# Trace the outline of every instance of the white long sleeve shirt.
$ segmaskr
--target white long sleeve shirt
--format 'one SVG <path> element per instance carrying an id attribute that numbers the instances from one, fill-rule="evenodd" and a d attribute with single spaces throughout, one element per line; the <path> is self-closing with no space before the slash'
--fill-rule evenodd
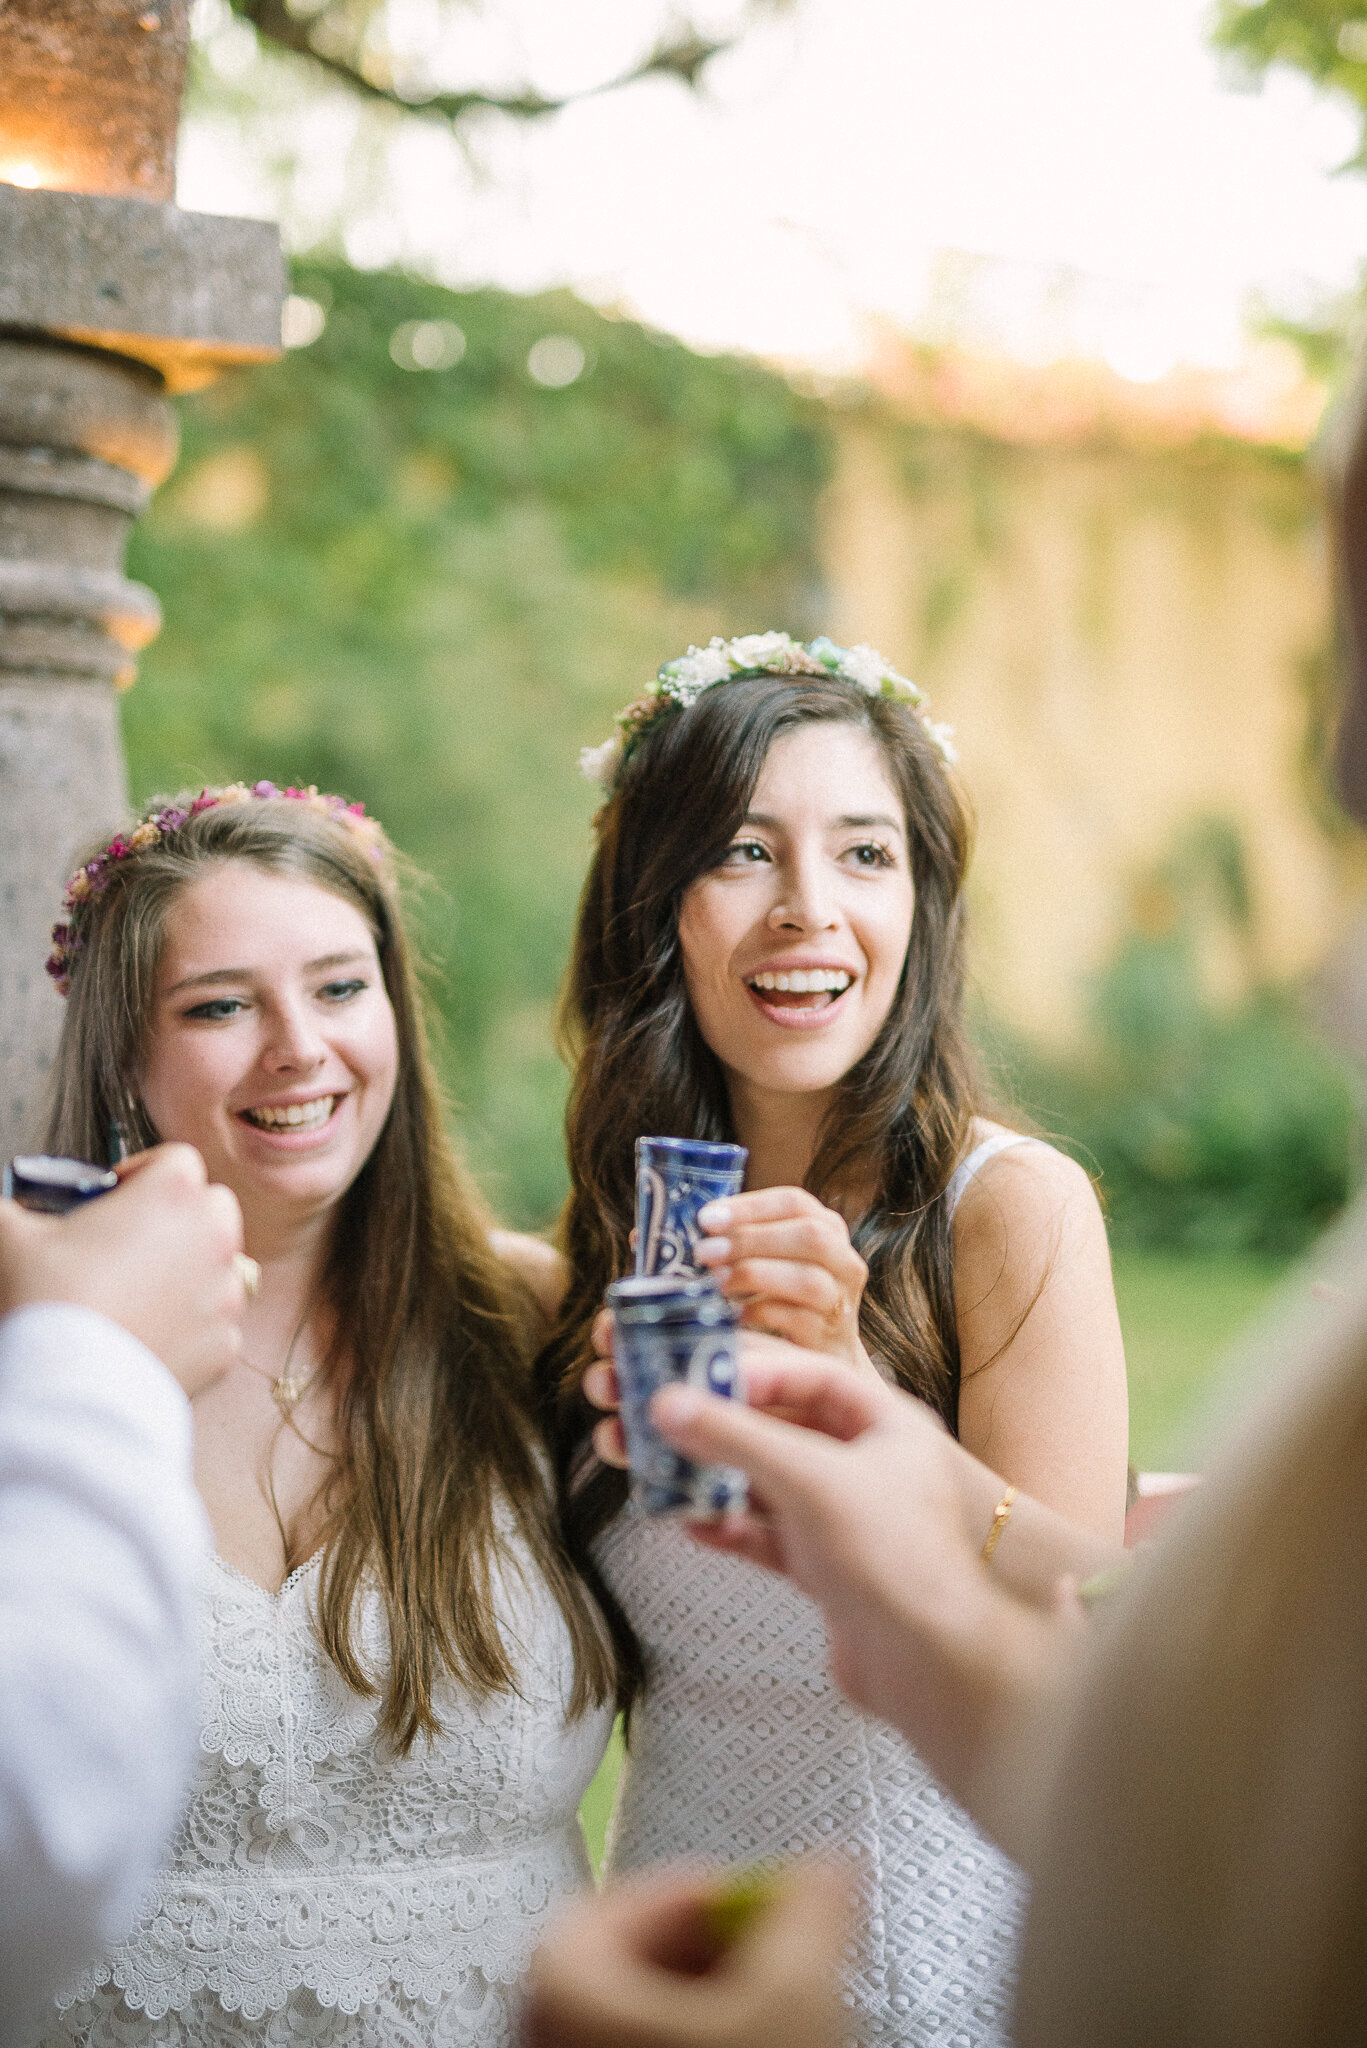
<path id="1" fill-rule="evenodd" d="M 121 1328 L 88 1310 L 47 1303 L 26 1307 L 0 1320 L 0 2048 L 22 2041 L 41 2002 L 99 1948 L 122 1933 L 179 1813 L 195 1745 L 195 1590 L 209 1529 L 190 1477 L 191 1427 L 186 1397 L 160 1362 Z"/>

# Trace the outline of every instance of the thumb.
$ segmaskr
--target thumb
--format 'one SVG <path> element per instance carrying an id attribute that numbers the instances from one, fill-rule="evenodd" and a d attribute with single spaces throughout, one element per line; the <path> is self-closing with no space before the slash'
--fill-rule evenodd
<path id="1" fill-rule="evenodd" d="M 834 1861 L 813 1857 L 801 1860 L 783 1874 L 782 1887 L 770 1908 L 760 1918 L 751 1937 L 751 1953 L 770 1975 L 784 1981 L 807 1974 L 815 1961 L 825 1962 L 834 1974 L 850 1929 L 854 1903 L 854 1889 L 851 1870 Z"/>
<path id="2" fill-rule="evenodd" d="M 41 1220 L 24 1209 L 21 1204 L 11 1198 L 2 1198 L 0 1202 L 0 1256 L 19 1256 L 22 1247 L 41 1238 L 43 1227 Z"/>
<path id="3" fill-rule="evenodd" d="M 670 1444 L 702 1463 L 737 1466 L 761 1486 L 770 1504 L 777 1506 L 806 1490 L 808 1484 L 830 1457 L 828 1445 L 814 1433 L 759 1413 L 743 1404 L 677 1383 L 662 1389 L 651 1399 L 650 1419 Z"/>
<path id="4" fill-rule="evenodd" d="M 128 1157 L 114 1169 L 121 1183 L 136 1183 L 140 1195 L 163 1195 L 178 1188 L 186 1193 L 207 1184 L 207 1173 L 202 1157 L 194 1147 L 184 1143 L 172 1142 L 158 1144 Z"/>
<path id="5" fill-rule="evenodd" d="M 753 2035 L 798 2048 L 834 2048 L 844 2032 L 839 1994 L 840 1967 L 851 1928 L 853 1901 L 851 1874 L 832 1863 L 811 1859 L 785 1874 L 782 1891 L 730 1958 L 750 2006 L 762 2024 Z"/>

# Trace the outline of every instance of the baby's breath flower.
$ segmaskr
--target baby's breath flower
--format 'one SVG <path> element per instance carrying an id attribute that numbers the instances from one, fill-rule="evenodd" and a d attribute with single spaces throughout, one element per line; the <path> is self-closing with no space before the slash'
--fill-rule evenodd
<path id="1" fill-rule="evenodd" d="M 623 762 L 629 757 L 641 733 L 669 712 L 690 708 L 707 689 L 736 677 L 752 675 L 833 676 L 856 685 L 867 694 L 917 707 L 922 727 L 948 767 L 958 761 L 951 727 L 933 722 L 924 710 L 924 693 L 866 642 L 846 649 L 823 635 L 808 643 L 797 642 L 784 632 L 743 635 L 729 641 L 715 636 L 706 648 L 691 646 L 684 655 L 663 664 L 643 695 L 617 715 L 618 734 L 598 747 L 581 749 L 580 766 L 584 776 L 610 791 Z"/>
<path id="2" fill-rule="evenodd" d="M 611 780 L 623 753 L 623 742 L 620 734 L 615 734 L 599 746 L 582 748 L 579 757 L 580 772 L 586 779 L 605 788 Z"/>

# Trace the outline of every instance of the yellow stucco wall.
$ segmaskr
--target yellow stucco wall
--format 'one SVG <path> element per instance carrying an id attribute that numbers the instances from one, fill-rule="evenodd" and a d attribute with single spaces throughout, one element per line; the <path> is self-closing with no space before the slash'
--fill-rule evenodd
<path id="1" fill-rule="evenodd" d="M 927 688 L 937 715 L 955 723 L 980 830 L 972 884 L 976 980 L 993 1008 L 1019 1030 L 1062 1044 L 1084 1032 L 1088 983 L 1136 917 L 1137 889 L 1185 828 L 1206 817 L 1233 823 L 1243 843 L 1252 892 L 1252 972 L 1297 977 L 1320 963 L 1363 894 L 1362 857 L 1355 837 L 1331 830 L 1304 761 L 1311 704 L 1306 675 L 1325 662 L 1331 637 L 1325 558 L 1312 477 L 1300 460 L 1216 441 L 1180 449 L 1012 446 L 955 428 L 911 426 L 869 411 L 849 415 L 824 512 L 825 615 L 835 639 L 872 641 Z"/>

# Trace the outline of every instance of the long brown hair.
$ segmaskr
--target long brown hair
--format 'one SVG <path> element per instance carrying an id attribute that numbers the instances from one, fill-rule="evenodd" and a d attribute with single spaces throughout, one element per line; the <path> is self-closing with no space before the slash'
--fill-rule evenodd
<path id="1" fill-rule="evenodd" d="M 840 679 L 741 676 L 706 690 L 690 708 L 658 719 L 638 739 L 596 821 L 597 846 L 582 896 L 561 1016 L 562 1040 L 575 1069 L 566 1122 L 571 1189 L 561 1228 L 571 1276 L 559 1321 L 536 1363 L 537 1384 L 557 1460 L 567 1539 L 613 1626 L 627 1695 L 639 1677 L 639 1652 L 592 1562 L 590 1544 L 625 1498 L 623 1476 L 581 1457 L 593 1416 L 578 1387 L 589 1357 L 588 1330 L 608 1283 L 628 1269 L 634 1190 L 634 1139 L 641 1134 L 724 1140 L 733 1138 L 725 1076 L 694 1022 L 684 983 L 677 915 L 686 889 L 718 863 L 741 824 L 770 748 L 780 735 L 810 720 L 856 726 L 875 741 L 903 804 L 916 902 L 907 959 L 890 1013 L 871 1049 L 846 1076 L 822 1131 L 806 1185 L 827 1197 L 857 1170 L 873 1179 L 877 1192 L 852 1234 L 870 1269 L 860 1324 L 869 1351 L 956 1427 L 959 1371 L 949 1221 L 942 1193 L 966 1145 L 975 1109 L 975 1085 L 961 1020 L 963 973 L 962 884 L 971 841 L 966 808 L 914 712 Z"/>
<path id="2" fill-rule="evenodd" d="M 437 1728 L 432 1691 L 441 1668 L 479 1695 L 517 1687 L 517 1674 L 494 1614 L 494 1581 L 501 1561 L 500 1504 L 505 1502 L 569 1627 L 577 1667 L 571 1711 L 608 1696 L 612 1665 L 600 1623 L 565 1556 L 539 1451 L 527 1372 L 531 1307 L 490 1249 L 488 1217 L 445 1137 L 414 966 L 393 881 L 341 825 L 294 800 L 252 800 L 207 809 L 115 865 L 102 893 L 85 907 L 54 1078 L 50 1147 L 79 1157 L 103 1158 L 113 1118 L 135 1148 L 158 1140 L 138 1090 L 168 909 L 184 887 L 231 860 L 311 882 L 354 906 L 370 925 L 396 1023 L 399 1057 L 395 1098 L 373 1152 L 339 1204 L 319 1291 L 337 1335 L 324 1367 L 335 1376 L 340 1452 L 329 1489 L 317 1618 L 321 1640 L 348 1683 L 361 1694 L 383 1697 L 382 1726 L 402 1750 Z M 391 1665 L 385 1673 L 366 1670 L 353 1633 L 357 1594 L 374 1581 L 387 1611 Z"/>

